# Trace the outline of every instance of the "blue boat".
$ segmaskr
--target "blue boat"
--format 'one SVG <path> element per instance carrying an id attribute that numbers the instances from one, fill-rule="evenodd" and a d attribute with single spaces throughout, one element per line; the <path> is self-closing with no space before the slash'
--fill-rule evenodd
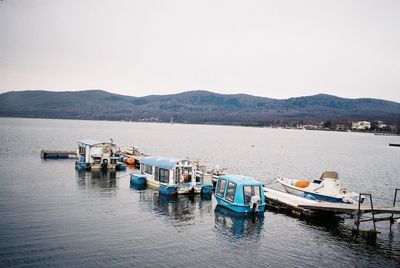
<path id="1" fill-rule="evenodd" d="M 140 174 L 131 173 L 130 176 L 130 183 L 136 185 L 145 185 L 146 183 L 146 177 Z"/>
<path id="2" fill-rule="evenodd" d="M 114 154 L 117 150 L 116 144 L 114 144 L 112 139 L 110 139 L 110 142 L 103 142 L 92 140 L 87 139 L 78 141 L 78 148 L 77 152 L 78 162 L 85 162 L 87 166 L 92 170 L 99 170 L 116 169 L 117 165 L 118 157 Z M 78 164 L 82 167 L 77 167 L 77 169 L 82 168 L 84 164 Z"/>
<path id="3" fill-rule="evenodd" d="M 238 213 L 263 213 L 265 210 L 265 197 L 263 193 L 263 187 L 262 183 L 250 177 L 239 175 L 223 175 L 218 178 L 215 192 L 212 197 L 215 205 L 224 207 Z"/>
<path id="4" fill-rule="evenodd" d="M 195 162 L 185 159 L 178 159 L 158 157 L 143 157 L 140 161 L 140 172 L 146 179 L 146 184 L 150 187 L 152 187 L 158 190 L 160 194 L 170 195 L 179 194 L 201 194 L 203 187 L 205 193 L 209 191 L 208 187 L 212 187 L 211 176 L 205 172 L 197 172 L 201 169 Z M 205 182 L 209 179 L 209 183 Z"/>

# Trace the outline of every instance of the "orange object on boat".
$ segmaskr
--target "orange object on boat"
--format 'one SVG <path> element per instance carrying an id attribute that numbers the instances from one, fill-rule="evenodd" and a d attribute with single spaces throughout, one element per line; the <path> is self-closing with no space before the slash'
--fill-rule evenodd
<path id="1" fill-rule="evenodd" d="M 135 163 L 135 159 L 127 157 L 126 156 L 123 160 L 123 162 L 129 165 L 134 165 Z"/>
<path id="2" fill-rule="evenodd" d="M 296 181 L 295 183 L 295 187 L 301 188 L 305 188 L 309 186 L 310 182 L 308 181 Z"/>

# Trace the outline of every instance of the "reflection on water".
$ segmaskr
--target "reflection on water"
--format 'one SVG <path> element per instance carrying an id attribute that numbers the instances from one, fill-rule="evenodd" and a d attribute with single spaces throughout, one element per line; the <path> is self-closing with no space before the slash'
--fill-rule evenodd
<path id="1" fill-rule="evenodd" d="M 264 215 L 259 213 L 259 216 L 249 215 L 242 215 L 238 213 L 235 213 L 223 207 L 217 206 L 214 213 L 215 217 L 215 229 L 219 232 L 225 236 L 224 239 L 241 239 L 245 237 L 246 240 L 256 241 L 260 241 L 262 234 L 264 223 Z"/>
<path id="2" fill-rule="evenodd" d="M 144 190 L 146 189 L 146 185 L 140 184 L 130 184 L 130 188 L 134 190 L 139 191 L 139 192 Z"/>
<path id="3" fill-rule="evenodd" d="M 188 225 L 194 223 L 195 214 L 198 208 L 195 202 L 195 198 L 197 202 L 202 202 L 198 197 L 190 196 L 168 196 L 155 194 L 153 200 L 153 209 L 156 214 L 165 216 L 168 218 L 178 222 L 182 222 Z"/>
<path id="4" fill-rule="evenodd" d="M 175 195 L 173 196 L 161 195 L 156 191 L 152 189 L 141 186 L 131 185 L 131 189 L 139 192 L 139 202 L 141 203 L 140 208 L 146 212 L 150 211 L 159 218 L 161 218 L 176 227 L 182 227 L 195 224 L 196 221 L 196 217 L 202 217 L 211 212 L 211 202 L 209 198 L 204 198 L 200 195 Z"/>
<path id="5" fill-rule="evenodd" d="M 88 189 L 92 189 L 102 191 L 102 190 L 109 191 L 115 191 L 117 184 L 117 180 L 116 171 L 110 170 L 104 171 L 96 170 L 94 171 L 76 171 L 76 175 L 77 181 L 78 186 L 83 187 Z"/>

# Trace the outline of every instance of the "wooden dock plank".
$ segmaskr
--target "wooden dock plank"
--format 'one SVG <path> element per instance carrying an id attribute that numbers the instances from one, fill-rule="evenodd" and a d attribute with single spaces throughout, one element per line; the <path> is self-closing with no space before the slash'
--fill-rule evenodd
<path id="1" fill-rule="evenodd" d="M 319 203 L 321 204 L 313 205 L 307 205 L 309 204 L 300 205 L 300 207 L 313 210 L 325 211 L 329 211 L 337 213 L 352 213 L 358 210 L 358 204 L 333 203 L 321 202 Z M 400 207 L 379 207 L 377 206 L 372 210 L 370 206 L 368 205 L 362 205 L 360 208 L 361 213 L 368 213 L 372 212 L 372 211 L 377 214 L 379 213 L 400 214 Z"/>

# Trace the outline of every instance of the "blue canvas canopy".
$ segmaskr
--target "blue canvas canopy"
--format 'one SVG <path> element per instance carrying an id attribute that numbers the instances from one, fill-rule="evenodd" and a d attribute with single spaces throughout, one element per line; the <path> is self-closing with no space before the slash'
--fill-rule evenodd
<path id="1" fill-rule="evenodd" d="M 261 185 L 262 187 L 262 183 L 258 181 L 253 178 L 247 176 L 239 175 L 221 175 L 223 176 L 219 176 L 219 178 L 234 182 L 238 184 L 239 185 Z"/>
<path id="2" fill-rule="evenodd" d="M 179 162 L 185 159 L 162 158 L 164 157 L 145 157 L 141 159 L 140 158 L 140 163 L 156 167 L 170 170 L 171 169 Z"/>

